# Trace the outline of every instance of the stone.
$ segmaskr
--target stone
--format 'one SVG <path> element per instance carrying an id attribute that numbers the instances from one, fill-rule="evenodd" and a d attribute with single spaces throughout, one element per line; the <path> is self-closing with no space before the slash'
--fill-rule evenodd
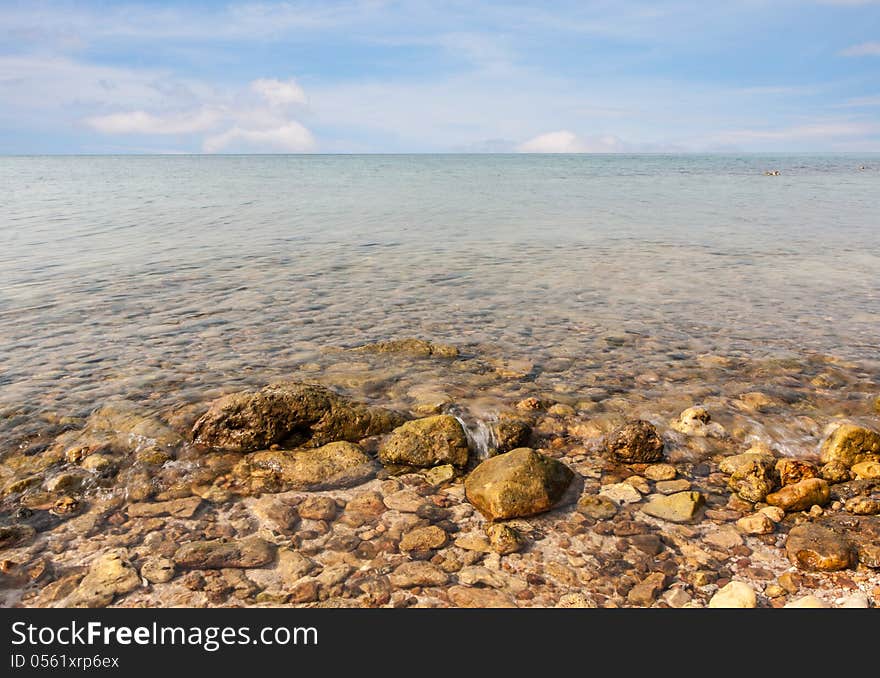
<path id="1" fill-rule="evenodd" d="M 285 548 L 282 548 L 277 551 L 276 561 L 274 567 L 274 572 L 281 578 L 282 582 L 287 583 L 295 582 L 309 574 L 316 568 L 316 564 L 309 558 L 297 551 Z"/>
<path id="2" fill-rule="evenodd" d="M 623 482 L 633 487 L 642 495 L 650 493 L 651 489 L 650 483 L 643 477 L 637 475 L 633 475 L 626 478 Z"/>
<path id="3" fill-rule="evenodd" d="M 692 600 L 691 596 L 682 588 L 676 586 L 672 588 L 664 594 L 663 593 L 662 599 L 669 607 L 678 609 L 687 606 Z"/>
<path id="4" fill-rule="evenodd" d="M 400 551 L 424 551 L 442 548 L 446 544 L 448 537 L 446 532 L 439 527 L 432 525 L 430 526 L 417 528 L 406 533 L 403 537 L 399 545 Z"/>
<path id="5" fill-rule="evenodd" d="M 811 523 L 804 523 L 793 528 L 789 533 L 785 546 L 786 553 L 789 559 L 793 564 L 801 569 L 813 571 L 832 571 L 845 569 L 855 565 L 856 557 L 853 547 L 845 537 L 830 529 Z"/>
<path id="6" fill-rule="evenodd" d="M 487 553 L 494 550 L 489 540 L 485 535 L 471 533 L 460 536 L 453 543 L 458 547 L 466 550 Z"/>
<path id="7" fill-rule="evenodd" d="M 223 396 L 212 403 L 208 412 L 196 421 L 192 433 L 195 442 L 212 447 L 244 452 L 265 449 L 273 444 L 318 447 L 331 442 L 344 441 L 354 442 L 366 437 L 386 433 L 403 422 L 403 418 L 399 413 L 354 402 L 321 386 L 294 382 L 283 382 L 269 385 L 258 391 L 244 391 Z"/>
<path id="8" fill-rule="evenodd" d="M 202 503 L 201 497 L 187 497 L 161 502 L 147 502 L 131 504 L 127 505 L 127 512 L 130 518 L 145 517 L 172 516 L 179 518 L 192 518 Z"/>
<path id="9" fill-rule="evenodd" d="M 462 608 L 513 608 L 518 607 L 511 597 L 505 593 L 496 589 L 468 587 L 459 585 L 454 585 L 448 591 L 449 600 L 457 607 Z"/>
<path id="10" fill-rule="evenodd" d="M 233 474 L 247 482 L 255 478 L 259 484 L 253 489 L 261 491 L 315 490 L 354 486 L 374 475 L 376 468 L 374 461 L 356 444 L 348 442 L 334 442 L 315 449 L 279 450 L 267 450 L 248 454 L 234 469 Z"/>
<path id="11" fill-rule="evenodd" d="M 359 346 L 349 350 L 353 352 L 388 354 L 399 354 L 421 358 L 455 358 L 459 356 L 459 349 L 452 345 L 413 338 L 400 339 L 383 341 Z"/>
<path id="12" fill-rule="evenodd" d="M 302 501 L 297 507 L 297 511 L 300 517 L 304 519 L 327 521 L 331 521 L 336 517 L 338 510 L 336 502 L 332 497 L 324 496 L 309 496 Z"/>
<path id="13" fill-rule="evenodd" d="M 862 592 L 857 592 L 839 601 L 838 607 L 844 609 L 866 609 L 871 607 L 868 596 Z"/>
<path id="14" fill-rule="evenodd" d="M 704 407 L 694 406 L 687 409 L 680 413 L 679 417 L 670 423 L 670 427 L 679 432 L 689 436 L 700 437 L 711 437 L 720 438 L 726 435 L 724 430 L 721 425 L 711 421 L 710 413 Z"/>
<path id="15" fill-rule="evenodd" d="M 644 607 L 648 607 L 652 605 L 663 590 L 666 583 L 666 575 L 662 573 L 656 572 L 650 574 L 644 579 L 638 583 L 628 592 L 627 597 L 628 602 L 634 605 Z"/>
<path id="16" fill-rule="evenodd" d="M 251 509 L 261 525 L 269 529 L 284 532 L 292 531 L 300 521 L 300 516 L 296 507 L 284 501 L 271 496 L 264 496 L 252 504 Z"/>
<path id="17" fill-rule="evenodd" d="M 820 469 L 820 476 L 830 483 L 839 483 L 848 481 L 851 476 L 850 471 L 850 467 L 838 461 L 834 461 L 823 465 Z"/>
<path id="18" fill-rule="evenodd" d="M 852 465 L 851 472 L 855 478 L 860 480 L 880 478 L 880 462 L 869 461 L 865 461 Z"/>
<path id="19" fill-rule="evenodd" d="M 728 481 L 728 486 L 744 500 L 752 502 L 760 502 L 778 486 L 775 470 L 775 462 L 772 457 L 755 455 L 750 458 L 736 465 Z"/>
<path id="20" fill-rule="evenodd" d="M 501 555 L 508 555 L 516 552 L 522 549 L 525 545 L 525 541 L 519 531 L 508 525 L 501 523 L 490 523 L 485 526 L 485 531 L 488 538 L 491 549 L 495 552 Z"/>
<path id="21" fill-rule="evenodd" d="M 670 464 L 659 463 L 647 466 L 644 471 L 645 477 L 653 481 L 669 481 L 675 479 L 677 474 L 675 467 Z"/>
<path id="22" fill-rule="evenodd" d="M 617 483 L 602 486 L 599 491 L 599 496 L 605 497 L 618 505 L 634 503 L 639 503 L 642 499 L 642 495 L 630 483 Z"/>
<path id="23" fill-rule="evenodd" d="M 656 482 L 655 487 L 656 491 L 661 494 L 672 494 L 689 490 L 691 486 L 691 482 L 683 478 L 678 480 L 660 481 Z"/>
<path id="24" fill-rule="evenodd" d="M 828 503 L 830 496 L 830 491 L 827 481 L 820 478 L 808 478 L 791 485 L 786 485 L 777 491 L 767 495 L 766 500 L 768 504 L 779 507 L 786 511 L 796 511 L 807 510 L 814 505 L 822 506 Z"/>
<path id="25" fill-rule="evenodd" d="M 484 460 L 465 479 L 465 493 L 468 501 L 490 520 L 497 520 L 534 515 L 549 510 L 561 497 L 573 479 L 574 474 L 567 466 L 556 460 L 538 453 L 528 448 L 521 448 Z"/>
<path id="26" fill-rule="evenodd" d="M 452 481 L 456 476 L 456 468 L 450 464 L 443 464 L 445 465 L 435 466 L 424 470 L 421 475 L 425 479 L 427 483 L 433 487 L 439 487 Z"/>
<path id="27" fill-rule="evenodd" d="M 36 536 L 36 529 L 30 525 L 23 524 L 8 525 L 0 526 L 0 549 L 4 549 L 11 548 L 28 544 L 33 541 Z"/>
<path id="28" fill-rule="evenodd" d="M 494 588 L 503 588 L 505 585 L 505 579 L 499 574 L 482 566 L 469 566 L 461 569 L 458 573 L 457 578 L 459 583 L 464 585 L 471 586 L 479 585 Z"/>
<path id="29" fill-rule="evenodd" d="M 616 503 L 611 498 L 601 495 L 584 494 L 579 500 L 577 506 L 578 512 L 595 520 L 606 520 L 611 518 L 617 513 L 618 507 Z"/>
<path id="30" fill-rule="evenodd" d="M 178 548 L 173 557 L 175 564 L 182 569 L 257 568 L 270 564 L 276 559 L 276 546 L 258 537 L 251 536 L 240 540 L 225 540 L 221 539 L 196 541 L 184 544 Z"/>
<path id="31" fill-rule="evenodd" d="M 532 429 L 528 422 L 518 418 L 510 417 L 503 417 L 492 424 L 491 428 L 494 438 L 494 449 L 495 453 L 501 453 L 510 451 L 528 445 L 532 434 Z"/>
<path id="32" fill-rule="evenodd" d="M 598 606 L 594 600 L 582 593 L 571 593 L 562 595 L 556 605 L 557 608 L 567 608 L 571 609 L 576 608 L 584 609 L 589 608 L 597 608 Z"/>
<path id="33" fill-rule="evenodd" d="M 645 420 L 634 420 L 624 424 L 613 431 L 605 438 L 605 450 L 611 458 L 624 463 L 642 463 L 659 461 L 663 458 L 664 442 L 654 426 Z"/>
<path id="34" fill-rule="evenodd" d="M 765 513 L 757 512 L 757 513 L 743 517 L 736 521 L 736 526 L 746 534 L 753 535 L 759 535 L 770 534 L 775 531 L 775 523 Z"/>
<path id="35" fill-rule="evenodd" d="M 679 523 L 689 522 L 695 519 L 698 510 L 703 504 L 705 500 L 701 492 L 690 491 L 667 495 L 653 495 L 646 505 L 641 508 L 643 512 L 650 516 L 664 520 Z"/>
<path id="36" fill-rule="evenodd" d="M 448 582 L 449 576 L 442 569 L 430 562 L 424 561 L 410 561 L 400 564 L 390 575 L 390 583 L 397 588 L 410 588 L 418 586 L 442 586 Z"/>
<path id="37" fill-rule="evenodd" d="M 375 523 L 386 510 L 382 495 L 374 491 L 370 491 L 361 493 L 349 500 L 340 519 L 344 523 L 352 527 L 361 527 L 362 525 Z"/>
<path id="38" fill-rule="evenodd" d="M 410 489 L 403 489 L 387 495 L 384 499 L 384 505 L 389 509 L 407 513 L 416 513 L 423 509 L 427 502 L 425 498 L 414 490 Z"/>
<path id="39" fill-rule="evenodd" d="M 136 589 L 141 583 L 138 573 L 128 560 L 124 550 L 113 550 L 100 555 L 90 563 L 88 572 L 65 602 L 66 607 L 102 608 L 110 604 L 116 596 L 123 595 Z"/>
<path id="40" fill-rule="evenodd" d="M 780 523 L 785 517 L 785 511 L 779 507 L 771 506 L 760 508 L 759 513 L 760 513 L 766 516 L 775 523 Z"/>
<path id="41" fill-rule="evenodd" d="M 708 608 L 753 608 L 757 607 L 757 599 L 755 591 L 749 584 L 739 581 L 731 581 L 714 594 L 709 603 Z"/>
<path id="42" fill-rule="evenodd" d="M 380 447 L 378 455 L 381 462 L 386 465 L 400 465 L 426 468 L 438 465 L 451 464 L 460 468 L 467 464 L 469 451 L 466 433 L 456 418 L 450 415 L 437 415 L 410 421 L 394 429 Z"/>
<path id="43" fill-rule="evenodd" d="M 873 515 L 880 514 L 880 499 L 859 496 L 847 499 L 844 505 L 844 510 L 855 515 Z"/>
<path id="44" fill-rule="evenodd" d="M 161 557 L 151 557 L 146 560 L 141 567 L 140 575 L 149 582 L 154 584 L 159 583 L 165 583 L 173 579 L 175 572 L 175 562 L 169 558 Z"/>
<path id="45" fill-rule="evenodd" d="M 711 545 L 722 549 L 729 550 L 743 544 L 743 540 L 739 533 L 732 527 L 722 527 L 715 531 L 710 532 L 703 537 L 703 541 Z"/>
<path id="46" fill-rule="evenodd" d="M 783 458 L 776 462 L 775 468 L 779 481 L 782 486 L 792 485 L 809 478 L 818 478 L 820 474 L 818 468 L 811 462 L 789 458 Z"/>
<path id="47" fill-rule="evenodd" d="M 728 456 L 720 460 L 719 467 L 722 472 L 731 475 L 735 473 L 741 468 L 749 466 L 754 462 L 758 462 L 763 466 L 775 469 L 776 457 L 763 446 L 756 445 L 744 453 Z"/>
<path id="48" fill-rule="evenodd" d="M 823 464 L 837 462 L 847 467 L 851 467 L 855 464 L 864 461 L 880 462 L 880 433 L 851 424 L 842 424 L 833 431 L 822 444 L 820 454 L 820 459 Z"/>
<path id="49" fill-rule="evenodd" d="M 858 546 L 858 561 L 867 567 L 875 569 L 880 568 L 880 542 L 874 541 L 861 541 Z"/>
<path id="50" fill-rule="evenodd" d="M 813 595 L 807 595 L 784 605 L 784 608 L 817 608 L 817 609 L 830 607 L 829 605 L 820 599 Z"/>
<path id="51" fill-rule="evenodd" d="M 743 394 L 739 397 L 739 401 L 745 409 L 758 412 L 764 412 L 775 406 L 773 399 L 760 392 L 749 392 Z"/>

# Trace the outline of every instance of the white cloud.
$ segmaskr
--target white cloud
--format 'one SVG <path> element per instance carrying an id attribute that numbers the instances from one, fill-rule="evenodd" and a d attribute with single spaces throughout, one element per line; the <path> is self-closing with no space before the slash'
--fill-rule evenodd
<path id="1" fill-rule="evenodd" d="M 216 125 L 219 117 L 217 111 L 203 110 L 195 112 L 164 116 L 155 115 L 144 111 L 133 111 L 92 117 L 85 120 L 87 125 L 104 134 L 153 134 L 157 135 L 174 134 L 187 134 L 205 131 Z"/>
<path id="2" fill-rule="evenodd" d="M 586 139 L 582 139 L 572 132 L 567 130 L 560 130 L 539 135 L 519 145 L 517 151 L 525 153 L 601 153 L 620 152 L 624 145 L 620 139 L 612 135 L 608 135 Z"/>
<path id="3" fill-rule="evenodd" d="M 840 52 L 842 56 L 852 57 L 867 56 L 880 56 L 880 42 L 868 42 L 852 46 Z"/>
<path id="4" fill-rule="evenodd" d="M 251 82 L 251 89 L 263 98 L 271 105 L 281 107 L 292 105 L 298 105 L 306 103 L 306 97 L 304 92 L 294 79 L 290 79 L 286 81 L 281 81 L 273 79 L 259 79 Z"/>
<path id="5" fill-rule="evenodd" d="M 203 150 L 207 153 L 216 153 L 228 150 L 240 150 L 266 152 L 284 151 L 289 152 L 311 152 L 316 146 L 315 140 L 310 131 L 298 122 L 291 120 L 285 124 L 276 128 L 268 129 L 246 129 L 236 126 L 220 134 L 209 137 L 203 142 Z"/>

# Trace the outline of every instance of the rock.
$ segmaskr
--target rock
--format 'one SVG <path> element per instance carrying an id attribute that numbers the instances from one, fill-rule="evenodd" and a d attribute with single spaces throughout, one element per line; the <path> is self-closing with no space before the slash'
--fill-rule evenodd
<path id="1" fill-rule="evenodd" d="M 739 581 L 732 581 L 723 587 L 710 599 L 708 608 L 753 608 L 757 607 L 757 600 L 755 591 L 749 584 Z"/>
<path id="2" fill-rule="evenodd" d="M 766 496 L 767 503 L 787 511 L 797 511 L 806 510 L 815 505 L 823 506 L 829 501 L 830 493 L 828 484 L 825 480 L 818 478 L 808 478 L 791 485 L 784 486 L 779 490 Z"/>
<path id="3" fill-rule="evenodd" d="M 830 607 L 829 605 L 820 599 L 813 595 L 807 595 L 784 605 L 784 608 L 826 608 Z"/>
<path id="4" fill-rule="evenodd" d="M 128 560 L 124 550 L 115 550 L 100 555 L 91 562 L 88 572 L 70 596 L 65 601 L 65 607 L 103 608 L 110 604 L 116 596 L 128 593 L 140 586 L 141 581 L 137 572 Z"/>
<path id="5" fill-rule="evenodd" d="M 354 486 L 371 477 L 376 469 L 375 463 L 358 445 L 348 442 L 334 442 L 315 449 L 281 450 L 267 450 L 248 454 L 234 469 L 233 474 L 248 481 L 257 480 L 254 491 L 277 492 L 292 490 L 312 490 Z"/>
<path id="6" fill-rule="evenodd" d="M 821 446 L 820 459 L 823 464 L 836 462 L 851 468 L 854 464 L 864 461 L 880 462 L 880 433 L 865 428 L 850 424 L 842 424 L 831 433 Z"/>
<path id="7" fill-rule="evenodd" d="M 403 489 L 396 492 L 391 493 L 384 498 L 384 505 L 389 509 L 407 513 L 416 513 L 423 509 L 427 504 L 427 499 L 414 490 L 410 489 Z"/>
<path id="8" fill-rule="evenodd" d="M 268 448 L 274 444 L 283 445 L 292 441 L 295 446 L 305 445 L 315 447 L 338 441 L 354 442 L 369 436 L 385 433 L 402 423 L 404 417 L 394 412 L 357 403 L 317 385 L 289 382 L 271 384 L 258 391 L 245 391 L 231 394 L 214 401 L 208 411 L 193 426 L 193 441 L 209 446 L 244 452 Z"/>
<path id="9" fill-rule="evenodd" d="M 579 500 L 577 506 L 577 511 L 595 520 L 606 520 L 613 517 L 618 512 L 617 504 L 610 498 L 606 496 L 585 494 Z"/>
<path id="10" fill-rule="evenodd" d="M 515 406 L 518 411 L 525 412 L 533 412 L 543 408 L 543 403 L 538 398 L 532 397 L 527 397 L 517 402 Z"/>
<path id="11" fill-rule="evenodd" d="M 338 509 L 336 502 L 332 497 L 324 496 L 310 496 L 303 500 L 297 507 L 297 511 L 300 517 L 304 519 L 326 521 L 331 521 L 336 517 Z"/>
<path id="12" fill-rule="evenodd" d="M 363 525 L 375 523 L 378 519 L 386 510 L 382 495 L 377 492 L 372 491 L 360 493 L 354 497 L 346 504 L 344 512 L 340 520 L 347 525 L 354 527 L 359 527 Z"/>
<path id="13" fill-rule="evenodd" d="M 469 566 L 464 568 L 458 573 L 457 578 L 460 584 L 471 586 L 479 585 L 494 588 L 503 588 L 505 585 L 505 579 L 499 574 L 482 566 Z"/>
<path id="14" fill-rule="evenodd" d="M 771 506 L 760 508 L 759 513 L 766 515 L 769 519 L 775 523 L 781 522 L 785 517 L 785 511 L 779 507 Z"/>
<path id="15" fill-rule="evenodd" d="M 173 560 L 163 557 L 153 557 L 147 559 L 141 567 L 140 575 L 150 583 L 165 583 L 173 579 L 175 572 L 175 564 Z"/>
<path id="16" fill-rule="evenodd" d="M 303 604 L 313 602 L 319 599 L 319 589 L 318 582 L 314 579 L 305 579 L 296 583 L 291 587 L 290 594 L 287 601 L 296 604 Z"/>
<path id="17" fill-rule="evenodd" d="M 752 457 L 736 465 L 728 481 L 728 486 L 746 501 L 755 502 L 761 501 L 778 486 L 775 470 L 775 464 L 772 457 L 766 456 L 753 455 Z"/>
<path id="18" fill-rule="evenodd" d="M 177 499 L 161 502 L 149 502 L 129 504 L 127 508 L 127 512 L 130 518 L 143 517 L 171 516 L 179 518 L 192 518 L 202 503 L 201 497 L 185 497 L 187 498 Z"/>
<path id="19" fill-rule="evenodd" d="M 274 562 L 276 555 L 275 545 L 257 537 L 247 537 L 240 540 L 225 540 L 221 539 L 190 542 L 179 547 L 172 558 L 178 567 L 185 569 L 255 568 L 261 567 Z"/>
<path id="20" fill-rule="evenodd" d="M 271 496 L 265 496 L 256 501 L 250 508 L 259 521 L 261 525 L 271 530 L 286 532 L 292 531 L 301 519 L 297 508 L 284 501 Z"/>
<path id="21" fill-rule="evenodd" d="M 683 608 L 691 602 L 692 598 L 685 590 L 679 587 L 673 587 L 662 596 L 662 600 L 668 604 L 672 608 Z"/>
<path id="22" fill-rule="evenodd" d="M 632 486 L 642 495 L 650 493 L 651 489 L 650 483 L 643 477 L 637 475 L 633 475 L 626 478 L 623 482 Z"/>
<path id="23" fill-rule="evenodd" d="M 852 465 L 851 472 L 856 479 L 863 480 L 880 478 L 880 462 L 869 461 L 865 461 Z"/>
<path id="24" fill-rule="evenodd" d="M 485 526 L 485 531 L 489 539 L 489 543 L 493 551 L 501 555 L 507 555 L 521 550 L 525 544 L 525 540 L 517 530 L 509 525 L 497 523 L 490 523 Z"/>
<path id="25" fill-rule="evenodd" d="M 459 356 L 459 349 L 452 345 L 439 343 L 413 338 L 383 341 L 364 345 L 351 349 L 352 352 L 376 353 L 383 354 L 394 353 L 423 358 L 433 357 L 440 358 L 455 358 Z"/>
<path id="26" fill-rule="evenodd" d="M 727 550 L 731 550 L 736 547 L 743 544 L 743 539 L 735 529 L 731 527 L 721 527 L 716 531 L 710 532 L 703 537 L 703 541 L 713 546 Z"/>
<path id="27" fill-rule="evenodd" d="M 449 576 L 441 569 L 432 563 L 425 561 L 410 561 L 400 564 L 390 575 L 390 583 L 397 588 L 409 588 L 419 586 L 442 586 L 448 582 Z"/>
<path id="28" fill-rule="evenodd" d="M 570 593 L 562 595 L 556 605 L 557 608 L 597 608 L 598 606 L 594 600 L 582 593 Z"/>
<path id="29" fill-rule="evenodd" d="M 450 415 L 437 415 L 408 422 L 394 429 L 379 449 L 379 459 L 383 464 L 425 467 L 447 464 L 462 467 L 467 464 L 469 451 L 466 434 L 457 419 Z"/>
<path id="30" fill-rule="evenodd" d="M 627 599 L 631 604 L 643 607 L 648 607 L 653 604 L 666 585 L 666 575 L 662 573 L 656 572 L 649 575 L 630 590 L 627 595 Z"/>
<path id="31" fill-rule="evenodd" d="M 496 373 L 503 378 L 510 379 L 522 379 L 529 375 L 534 369 L 534 363 L 526 359 L 506 358 L 495 358 L 488 361 L 494 368 Z"/>
<path id="32" fill-rule="evenodd" d="M 880 542 L 863 541 L 858 544 L 858 561 L 867 567 L 876 569 L 880 567 Z"/>
<path id="33" fill-rule="evenodd" d="M 656 491 L 661 494 L 672 494 L 689 490 L 691 486 L 691 482 L 683 478 L 681 479 L 666 481 L 658 481 L 655 485 Z"/>
<path id="34" fill-rule="evenodd" d="M 26 524 L 14 524 L 12 525 L 0 526 L 0 549 L 7 549 L 28 544 L 33 541 L 36 535 L 36 531 L 34 527 Z"/>
<path id="35" fill-rule="evenodd" d="M 701 492 L 689 491 L 670 495 L 654 495 L 641 510 L 648 515 L 664 520 L 679 523 L 692 521 L 705 500 Z"/>
<path id="36" fill-rule="evenodd" d="M 534 515 L 549 510 L 561 497 L 573 479 L 574 474 L 568 467 L 556 460 L 538 453 L 528 448 L 521 448 L 484 460 L 465 479 L 465 491 L 468 501 L 490 520 L 496 520 Z"/>
<path id="37" fill-rule="evenodd" d="M 870 608 L 870 602 L 866 594 L 862 592 L 857 592 L 840 601 L 838 607 L 844 609 L 865 609 Z"/>
<path id="38" fill-rule="evenodd" d="M 773 533 L 775 530 L 775 523 L 764 513 L 759 512 L 752 515 L 746 516 L 736 521 L 737 527 L 745 533 L 752 535 L 760 535 Z"/>
<path id="39" fill-rule="evenodd" d="M 783 458 L 776 462 L 775 469 L 781 485 L 784 486 L 796 484 L 802 480 L 810 478 L 818 478 L 820 474 L 815 465 L 807 461 L 788 458 Z"/>
<path id="40" fill-rule="evenodd" d="M 834 461 L 823 465 L 820 469 L 820 476 L 830 483 L 839 483 L 848 481 L 851 477 L 850 472 L 850 468 L 846 465 L 838 461 Z"/>
<path id="41" fill-rule="evenodd" d="M 755 461 L 760 462 L 762 466 L 768 466 L 775 469 L 776 458 L 773 454 L 769 452 L 765 446 L 754 446 L 744 453 L 724 457 L 719 463 L 719 467 L 722 472 L 731 475 L 738 471 L 739 469 L 750 466 Z"/>
<path id="42" fill-rule="evenodd" d="M 874 515 L 880 513 L 880 499 L 858 496 L 860 497 L 853 497 L 847 500 L 844 505 L 844 509 L 848 512 L 857 515 Z"/>
<path id="43" fill-rule="evenodd" d="M 457 585 L 451 587 L 448 591 L 449 599 L 456 607 L 463 608 L 513 608 L 517 607 L 512 598 L 501 591 L 489 588 L 476 588 Z"/>
<path id="44" fill-rule="evenodd" d="M 625 463 L 642 463 L 660 461 L 663 457 L 664 442 L 654 426 L 645 420 L 634 420 L 627 423 L 611 432 L 605 440 L 605 449 L 608 455 L 618 461 Z"/>
<path id="45" fill-rule="evenodd" d="M 675 467 L 669 464 L 660 463 L 658 464 L 652 464 L 646 467 L 644 473 L 645 477 L 654 481 L 669 481 L 675 479 L 677 474 Z"/>
<path id="46" fill-rule="evenodd" d="M 641 502 L 642 496 L 630 483 L 616 483 L 602 486 L 599 491 L 599 495 L 607 498 L 618 505 Z"/>
<path id="47" fill-rule="evenodd" d="M 316 564 L 309 558 L 297 551 L 285 548 L 280 548 L 277 552 L 276 561 L 274 567 L 274 571 L 281 579 L 284 584 L 295 582 L 309 574 L 316 568 Z"/>
<path id="48" fill-rule="evenodd" d="M 699 406 L 695 406 L 686 409 L 680 414 L 678 418 L 670 423 L 670 427 L 679 432 L 689 436 L 702 437 L 711 437 L 720 438 L 726 435 L 725 431 L 721 425 L 711 421 L 711 417 L 709 413 L 705 408 Z"/>
<path id="49" fill-rule="evenodd" d="M 430 526 L 417 528 L 406 533 L 403 537 L 399 545 L 400 551 L 423 551 L 442 548 L 447 542 L 447 533 L 439 527 L 432 525 Z"/>
<path id="50" fill-rule="evenodd" d="M 433 487 L 439 487 L 454 480 L 456 473 L 455 467 L 450 464 L 446 464 L 425 469 L 421 474 L 425 479 L 427 483 Z"/>
<path id="51" fill-rule="evenodd" d="M 487 537 L 483 535 L 470 533 L 461 536 L 456 539 L 454 545 L 458 547 L 466 550 L 487 553 L 493 551 L 492 545 Z"/>
<path id="52" fill-rule="evenodd" d="M 759 392 L 750 392 L 742 394 L 739 398 L 741 404 L 745 409 L 758 412 L 764 412 L 775 406 L 775 402 L 771 398 L 764 394 Z"/>
<path id="53" fill-rule="evenodd" d="M 503 417 L 496 421 L 491 427 L 494 438 L 494 449 L 496 453 L 504 453 L 522 447 L 527 446 L 530 440 L 532 432 L 531 426 L 525 421 L 521 419 L 510 417 Z"/>
<path id="54" fill-rule="evenodd" d="M 856 558 L 853 547 L 846 538 L 832 530 L 812 523 L 806 523 L 792 528 L 788 536 L 785 546 L 787 556 L 792 563 L 801 569 L 815 571 L 832 571 L 845 569 L 854 566 Z"/>

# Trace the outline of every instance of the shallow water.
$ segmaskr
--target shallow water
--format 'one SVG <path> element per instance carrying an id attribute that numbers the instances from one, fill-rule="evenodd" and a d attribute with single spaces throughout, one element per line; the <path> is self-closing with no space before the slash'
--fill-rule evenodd
<path id="1" fill-rule="evenodd" d="M 407 407 L 434 388 L 471 411 L 491 413 L 500 401 L 546 392 L 565 402 L 594 401 L 599 409 L 668 414 L 697 400 L 762 390 L 809 413 L 820 426 L 839 413 L 864 416 L 880 379 L 880 252 L 876 231 L 880 204 L 879 156 L 471 156 L 30 157 L 0 157 L 0 442 L 7 450 L 60 416 L 83 416 L 113 396 L 148 402 L 159 412 L 240 387 L 288 377 L 316 379 L 356 395 Z M 466 360 L 450 362 L 352 354 L 328 349 L 410 335 L 457 344 Z M 759 423 L 777 443 L 797 445 L 802 435 L 788 409 Z M 762 176 L 765 169 L 780 169 L 781 177 Z"/>

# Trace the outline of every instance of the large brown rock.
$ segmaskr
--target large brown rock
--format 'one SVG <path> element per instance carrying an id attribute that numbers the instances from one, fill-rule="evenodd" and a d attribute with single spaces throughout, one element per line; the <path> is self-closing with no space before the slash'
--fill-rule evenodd
<path id="1" fill-rule="evenodd" d="M 173 557 L 175 565 L 183 569 L 258 568 L 272 563 L 277 555 L 275 545 L 257 537 L 248 537 L 241 540 L 213 540 L 197 541 L 184 544 L 178 548 Z"/>
<path id="2" fill-rule="evenodd" d="M 378 466 L 358 445 L 348 442 L 334 442 L 315 449 L 277 450 L 266 450 L 246 455 L 232 473 L 254 492 L 279 492 L 293 490 L 314 490 L 357 485 L 373 475 Z"/>
<path id="3" fill-rule="evenodd" d="M 851 543 L 842 535 L 831 529 L 810 523 L 795 526 L 789 533 L 785 547 L 787 556 L 793 564 L 802 569 L 814 571 L 832 571 L 845 569 L 854 566 L 856 562 L 856 553 Z"/>
<path id="4" fill-rule="evenodd" d="M 766 496 L 767 503 L 787 511 L 797 511 L 806 510 L 815 505 L 823 506 L 829 501 L 830 491 L 827 481 L 819 478 L 808 478 L 791 485 L 787 485 L 775 492 L 771 493 Z"/>
<path id="5" fill-rule="evenodd" d="M 368 436 L 387 432 L 403 422 L 403 417 L 395 412 L 354 402 L 321 386 L 292 382 L 284 382 L 270 385 L 258 391 L 247 391 L 230 394 L 213 402 L 209 410 L 193 426 L 193 441 L 214 447 L 245 452 L 267 448 L 275 444 L 316 447 L 335 441 L 356 441 Z"/>
<path id="6" fill-rule="evenodd" d="M 559 500 L 573 479 L 574 474 L 566 465 L 527 448 L 521 448 L 485 460 L 473 470 L 465 480 L 465 490 L 467 498 L 478 510 L 491 520 L 496 520 L 534 515 L 548 510 Z"/>
<path id="7" fill-rule="evenodd" d="M 869 429 L 850 424 L 843 424 L 834 430 L 822 444 L 820 460 L 824 465 L 834 462 L 850 467 L 856 463 L 864 461 L 880 461 L 880 434 Z"/>
<path id="8" fill-rule="evenodd" d="M 645 420 L 635 420 L 626 423 L 610 433 L 606 439 L 605 444 L 606 451 L 612 458 L 625 463 L 646 463 L 658 461 L 663 458 L 664 442 L 654 426 Z"/>
<path id="9" fill-rule="evenodd" d="M 382 464 L 422 467 L 450 464 L 460 467 L 466 465 L 468 458 L 468 444 L 466 435 L 460 423 L 452 415 L 437 415 L 410 421 L 394 429 L 391 434 L 380 447 L 378 455 Z"/>

